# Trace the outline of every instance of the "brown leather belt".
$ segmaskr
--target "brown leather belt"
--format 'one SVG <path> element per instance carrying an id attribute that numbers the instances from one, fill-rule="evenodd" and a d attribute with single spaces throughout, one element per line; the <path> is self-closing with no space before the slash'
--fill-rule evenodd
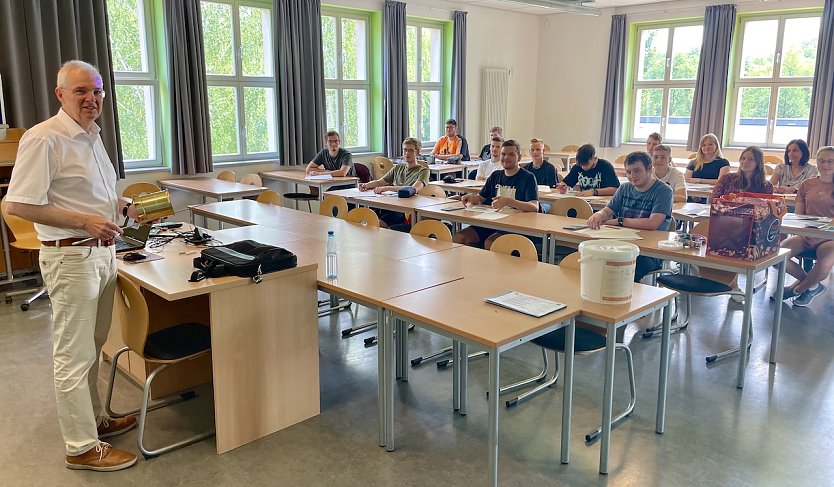
<path id="1" fill-rule="evenodd" d="M 110 246 L 114 245 L 114 239 L 101 240 L 99 239 L 71 238 L 60 239 L 62 240 L 48 241 L 42 241 L 41 244 L 45 246 L 52 247 L 84 246 L 91 247 Z"/>

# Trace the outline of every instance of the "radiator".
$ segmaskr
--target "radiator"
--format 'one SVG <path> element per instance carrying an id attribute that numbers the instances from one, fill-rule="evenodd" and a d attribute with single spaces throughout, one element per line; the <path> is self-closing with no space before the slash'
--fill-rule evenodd
<path id="1" fill-rule="evenodd" d="M 505 68 L 482 68 L 481 113 L 481 137 L 487 138 L 489 130 L 495 126 L 499 126 L 503 128 L 505 133 L 507 133 L 506 123 L 507 119 L 508 97 L 510 70 Z M 482 140 L 485 145 L 490 141 Z"/>

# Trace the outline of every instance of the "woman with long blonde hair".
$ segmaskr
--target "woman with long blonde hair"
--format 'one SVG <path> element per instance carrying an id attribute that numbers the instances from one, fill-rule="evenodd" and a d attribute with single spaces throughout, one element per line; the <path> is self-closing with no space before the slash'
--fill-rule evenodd
<path id="1" fill-rule="evenodd" d="M 695 183 L 716 184 L 721 176 L 729 172 L 730 167 L 730 163 L 724 158 L 720 148 L 720 144 L 716 135 L 710 133 L 703 136 L 700 140 L 699 149 L 694 160 L 687 165 L 685 176 L 686 182 L 691 183 Z"/>

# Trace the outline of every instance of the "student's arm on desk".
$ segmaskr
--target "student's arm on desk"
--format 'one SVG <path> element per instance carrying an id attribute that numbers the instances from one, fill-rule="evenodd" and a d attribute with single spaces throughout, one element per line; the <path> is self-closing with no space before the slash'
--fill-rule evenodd
<path id="1" fill-rule="evenodd" d="M 593 214 L 587 221 L 588 226 L 592 229 L 599 229 L 601 225 L 606 224 L 610 224 L 617 225 L 617 221 L 612 219 L 615 213 L 611 209 L 606 206 Z"/>
<path id="2" fill-rule="evenodd" d="M 524 212 L 538 212 L 539 206 L 537 200 L 527 201 L 520 201 L 516 199 L 507 197 L 496 196 L 492 201 L 491 206 L 496 209 L 500 209 L 508 206 Z"/>
<path id="3" fill-rule="evenodd" d="M 643 230 L 652 230 L 650 231 L 658 230 L 660 226 L 666 218 L 666 215 L 661 213 L 653 213 L 647 218 L 623 218 L 623 226 L 629 228 Z"/>
<path id="4" fill-rule="evenodd" d="M 465 205 L 467 204 L 478 205 L 482 204 L 485 200 L 480 194 L 472 193 L 467 193 L 460 197 L 461 202 Z"/>
<path id="5" fill-rule="evenodd" d="M 116 234 L 121 234 L 122 230 L 117 224 L 97 215 L 90 215 L 62 209 L 50 204 L 44 205 L 34 205 L 8 201 L 7 206 L 8 213 L 36 223 L 62 228 L 82 229 L 88 233 L 91 237 L 106 240 L 112 238 Z M 135 219 L 135 208 L 131 206 L 128 213 L 132 212 Z M 120 208 L 125 205 L 121 202 Z"/>

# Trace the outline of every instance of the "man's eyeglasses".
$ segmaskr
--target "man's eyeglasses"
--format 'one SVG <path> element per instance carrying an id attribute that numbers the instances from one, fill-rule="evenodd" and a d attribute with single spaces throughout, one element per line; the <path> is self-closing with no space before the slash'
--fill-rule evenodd
<path id="1" fill-rule="evenodd" d="M 88 93 L 92 92 L 93 96 L 97 98 L 106 98 L 106 92 L 101 89 L 93 89 L 77 88 L 73 89 L 59 88 L 66 91 L 70 91 L 76 96 L 81 97 L 85 97 Z"/>
<path id="2" fill-rule="evenodd" d="M 418 150 L 409 148 L 409 149 L 404 148 L 402 149 L 403 153 L 411 153 L 418 152 L 416 151 Z"/>

